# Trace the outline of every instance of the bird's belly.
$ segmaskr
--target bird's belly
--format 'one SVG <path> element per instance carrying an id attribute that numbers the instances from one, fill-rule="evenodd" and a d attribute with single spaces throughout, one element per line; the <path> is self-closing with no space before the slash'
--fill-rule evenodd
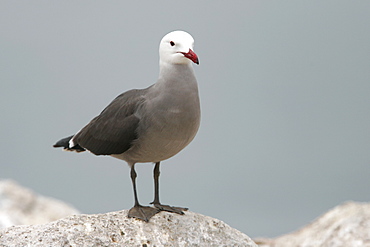
<path id="1" fill-rule="evenodd" d="M 157 138 L 153 135 L 147 138 L 143 137 L 134 144 L 133 147 L 128 150 L 122 154 L 118 154 L 112 155 L 113 157 L 125 160 L 129 163 L 134 163 L 157 162 L 162 161 L 167 159 L 175 155 L 188 145 L 195 135 L 195 134 L 186 138 L 176 139 L 178 138 L 162 138 L 164 137 Z"/>
<path id="2" fill-rule="evenodd" d="M 134 143 L 132 147 L 123 154 L 111 155 L 116 158 L 122 159 L 130 163 L 158 162 L 169 158 L 175 155 L 188 145 L 192 141 L 196 134 L 199 127 L 199 119 L 191 119 L 191 121 L 177 117 L 170 120 L 172 121 L 165 121 L 162 119 L 157 119 L 157 121 L 152 121 L 148 128 L 140 134 L 140 136 Z M 173 120 L 177 118 L 177 122 Z"/>

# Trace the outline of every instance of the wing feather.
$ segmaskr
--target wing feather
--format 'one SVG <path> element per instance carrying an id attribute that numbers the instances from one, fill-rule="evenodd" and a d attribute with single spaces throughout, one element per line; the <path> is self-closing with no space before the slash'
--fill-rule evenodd
<path id="1" fill-rule="evenodd" d="M 77 144 L 93 153 L 97 155 L 103 155 L 120 154 L 129 149 L 132 145 L 133 141 L 137 139 L 137 130 L 140 120 L 135 114 L 138 108 L 144 101 L 144 95 L 147 89 L 134 89 L 136 90 L 131 90 L 124 93 L 115 98 L 99 115 L 92 120 L 73 137 L 74 144 Z"/>

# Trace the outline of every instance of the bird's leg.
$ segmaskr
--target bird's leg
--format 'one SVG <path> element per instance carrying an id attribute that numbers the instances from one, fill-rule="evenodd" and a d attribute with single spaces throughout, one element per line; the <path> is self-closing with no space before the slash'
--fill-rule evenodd
<path id="1" fill-rule="evenodd" d="M 157 204 L 160 204 L 159 197 L 159 185 L 160 167 L 160 162 L 157 162 L 155 165 L 153 172 L 154 182 L 154 200 L 150 203 L 155 205 Z"/>
<path id="2" fill-rule="evenodd" d="M 143 206 L 139 203 L 137 194 L 136 183 L 136 179 L 137 175 L 135 169 L 135 165 L 134 163 L 131 167 L 131 174 L 130 172 L 134 193 L 134 197 L 135 203 L 133 207 L 129 210 L 128 215 L 129 218 L 133 218 L 132 217 L 140 219 L 147 222 L 151 219 L 150 218 L 160 211 L 156 208 Z"/>
<path id="3" fill-rule="evenodd" d="M 154 182 L 154 200 L 150 203 L 152 204 L 157 208 L 162 211 L 173 212 L 173 213 L 182 214 L 180 215 L 185 214 L 182 212 L 188 210 L 188 208 L 177 207 L 173 207 L 168 205 L 163 205 L 160 203 L 159 196 L 159 186 L 160 166 L 160 162 L 156 162 L 155 165 L 153 172 Z"/>
<path id="4" fill-rule="evenodd" d="M 140 205 L 138 199 L 137 193 L 136 182 L 137 174 L 135 170 L 135 164 L 133 164 L 131 168 L 131 170 L 130 174 L 132 182 L 134 193 L 134 198 L 135 202 L 134 206 L 138 206 Z"/>

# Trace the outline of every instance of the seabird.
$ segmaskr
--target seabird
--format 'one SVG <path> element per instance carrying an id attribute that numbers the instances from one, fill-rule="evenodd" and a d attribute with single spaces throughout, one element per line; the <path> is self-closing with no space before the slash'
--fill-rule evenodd
<path id="1" fill-rule="evenodd" d="M 126 161 L 131 169 L 130 173 L 134 192 L 134 206 L 129 210 L 128 217 L 134 217 L 148 222 L 151 217 L 161 211 L 166 211 L 181 214 L 188 209 L 161 204 L 159 198 L 159 186 L 160 162 L 174 156 L 189 144 L 197 133 L 200 123 L 200 106 L 197 81 L 193 71 L 192 63 L 199 64 L 198 56 L 193 50 L 194 40 L 191 35 L 183 31 L 173 31 L 163 37 L 159 46 L 160 64 L 159 78 L 156 83 L 144 89 L 133 89 L 119 95 L 96 117 L 74 135 L 61 139 L 53 147 L 62 147 L 66 150 L 79 152 L 88 151 L 96 155 L 108 155 Z M 154 207 L 142 206 L 139 202 L 137 194 L 135 164 L 153 162 L 155 165 L 153 170 L 155 190 L 153 203 Z"/>

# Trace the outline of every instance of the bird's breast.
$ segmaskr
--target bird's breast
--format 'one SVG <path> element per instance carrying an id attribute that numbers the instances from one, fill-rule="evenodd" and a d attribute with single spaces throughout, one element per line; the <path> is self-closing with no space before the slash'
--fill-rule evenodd
<path id="1" fill-rule="evenodd" d="M 167 159 L 175 155 L 188 145 L 194 138 L 198 130 L 200 122 L 200 114 L 199 99 L 197 95 L 191 99 L 189 103 L 189 99 L 183 100 L 172 96 L 166 99 L 157 101 L 153 100 L 142 110 L 146 113 L 140 116 L 140 122 L 138 130 L 138 137 L 131 149 L 125 152 L 121 157 L 123 159 L 130 162 L 155 162 Z"/>

